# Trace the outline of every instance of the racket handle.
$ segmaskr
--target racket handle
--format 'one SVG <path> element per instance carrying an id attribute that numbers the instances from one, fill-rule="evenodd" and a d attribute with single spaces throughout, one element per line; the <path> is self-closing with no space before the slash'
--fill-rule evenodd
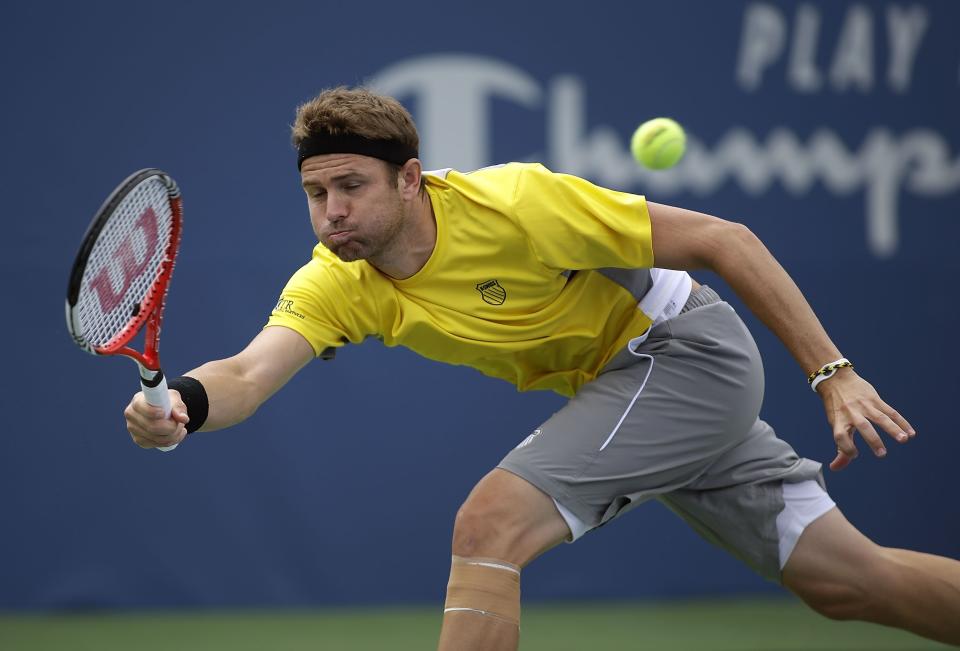
<path id="1" fill-rule="evenodd" d="M 160 407 L 163 411 L 164 417 L 168 418 L 171 412 L 171 406 L 166 378 L 159 369 L 152 379 L 145 379 L 141 372 L 141 386 L 146 400 L 151 406 Z M 161 451 L 166 452 L 174 450 L 178 444 L 173 445 L 155 448 Z M 149 374 L 152 371 L 145 371 Z"/>

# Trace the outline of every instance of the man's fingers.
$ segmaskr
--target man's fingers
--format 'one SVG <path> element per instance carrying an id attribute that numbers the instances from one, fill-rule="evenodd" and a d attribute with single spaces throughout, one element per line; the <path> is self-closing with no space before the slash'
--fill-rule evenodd
<path id="1" fill-rule="evenodd" d="M 156 447 L 172 445 L 174 442 L 178 442 L 181 437 L 181 431 L 182 425 L 177 424 L 177 428 L 171 431 L 162 433 L 154 431 L 130 428 L 127 429 L 136 443 L 141 447 Z"/>
<path id="2" fill-rule="evenodd" d="M 178 395 L 170 397 L 175 399 L 170 417 L 165 417 L 162 409 L 148 404 L 142 393 L 137 393 L 124 411 L 128 431 L 136 444 L 143 448 L 166 447 L 180 442 L 185 436 L 185 424 L 189 421 L 185 406 Z"/>
<path id="3" fill-rule="evenodd" d="M 864 440 L 870 447 L 876 456 L 881 457 L 885 456 L 887 452 L 882 440 L 871 422 L 866 417 L 862 415 L 854 421 L 854 426 Z"/>
<path id="4" fill-rule="evenodd" d="M 177 429 L 173 435 L 172 440 L 169 444 L 179 444 L 183 439 L 186 435 L 186 427 L 182 424 L 178 424 Z"/>
<path id="5" fill-rule="evenodd" d="M 178 390 L 170 389 L 171 407 L 171 412 L 170 417 L 180 423 L 185 424 L 189 422 L 189 418 L 186 406 Z"/>
<path id="6" fill-rule="evenodd" d="M 842 426 L 834 430 L 834 438 L 838 455 L 842 455 L 846 457 L 848 463 L 857 457 L 859 453 L 856 447 L 852 434 L 853 429 L 852 426 Z"/>
<path id="7" fill-rule="evenodd" d="M 187 424 L 190 420 L 184 404 L 180 403 L 181 404 L 174 405 L 171 410 L 170 418 L 183 425 Z"/>
<path id="8" fill-rule="evenodd" d="M 909 437 L 912 438 L 916 436 L 916 432 L 909 422 L 896 410 L 889 405 L 881 401 L 881 406 L 880 410 L 902 431 Z"/>
<path id="9" fill-rule="evenodd" d="M 909 434 L 895 422 L 892 418 L 882 411 L 877 410 L 870 415 L 871 420 L 891 437 L 899 443 L 907 443 L 910 439 Z"/>
<path id="10" fill-rule="evenodd" d="M 152 436 L 167 436 L 173 434 L 182 423 L 172 418 L 155 418 L 138 413 L 125 414 L 128 430 L 146 433 Z"/>
<path id="11" fill-rule="evenodd" d="M 908 421 L 898 412 L 880 398 L 875 389 L 851 371 L 826 384 L 828 388 L 822 391 L 828 419 L 833 428 L 837 455 L 830 465 L 832 470 L 841 470 L 857 457 L 855 438 L 859 434 L 877 457 L 885 457 L 887 453 L 883 438 L 878 433 L 878 429 L 902 444 L 917 434 Z"/>
<path id="12" fill-rule="evenodd" d="M 123 413 L 128 419 L 135 416 L 140 420 L 145 422 L 151 420 L 163 420 L 164 416 L 163 409 L 149 404 L 141 392 L 135 395 Z"/>
<path id="13" fill-rule="evenodd" d="M 835 458 L 830 464 L 829 466 L 832 471 L 839 471 L 843 469 L 848 466 L 852 462 L 852 458 L 843 453 L 838 450 L 837 454 Z"/>
<path id="14" fill-rule="evenodd" d="M 159 433 L 147 431 L 139 431 L 129 430 L 132 438 L 137 445 L 143 448 L 167 447 L 181 442 L 186 434 L 186 430 L 184 426 L 178 423 L 175 429 L 168 433 Z"/>

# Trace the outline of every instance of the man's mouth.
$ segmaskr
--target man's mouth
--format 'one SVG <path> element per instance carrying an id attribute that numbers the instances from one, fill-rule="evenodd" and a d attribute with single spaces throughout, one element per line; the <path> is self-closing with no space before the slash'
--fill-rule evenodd
<path id="1" fill-rule="evenodd" d="M 337 231 L 334 231 L 328 234 L 327 239 L 332 243 L 340 243 L 350 238 L 351 230 L 341 230 Z"/>

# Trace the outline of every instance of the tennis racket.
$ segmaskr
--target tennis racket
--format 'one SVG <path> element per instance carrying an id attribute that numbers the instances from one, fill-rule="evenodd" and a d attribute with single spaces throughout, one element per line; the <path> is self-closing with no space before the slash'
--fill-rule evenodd
<path id="1" fill-rule="evenodd" d="M 95 355 L 122 355 L 137 362 L 143 392 L 148 403 L 163 409 L 164 417 L 169 417 L 171 407 L 166 380 L 161 370 L 158 351 L 164 304 L 179 244 L 182 224 L 181 192 L 171 177 L 158 169 L 144 169 L 130 176 L 114 190 L 95 215 L 85 234 L 70 275 L 66 303 L 66 323 L 72 338 L 84 350 Z M 143 353 L 132 348 L 132 341 L 143 330 Z M 157 449 L 168 452 L 177 446 L 173 445 Z"/>

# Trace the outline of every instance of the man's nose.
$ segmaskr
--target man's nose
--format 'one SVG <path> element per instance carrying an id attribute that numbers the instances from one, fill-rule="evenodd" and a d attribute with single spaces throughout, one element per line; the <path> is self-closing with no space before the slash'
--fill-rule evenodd
<path id="1" fill-rule="evenodd" d="M 348 215 L 349 211 L 348 202 L 338 194 L 330 192 L 327 197 L 325 216 L 327 221 L 335 223 L 343 220 Z"/>

